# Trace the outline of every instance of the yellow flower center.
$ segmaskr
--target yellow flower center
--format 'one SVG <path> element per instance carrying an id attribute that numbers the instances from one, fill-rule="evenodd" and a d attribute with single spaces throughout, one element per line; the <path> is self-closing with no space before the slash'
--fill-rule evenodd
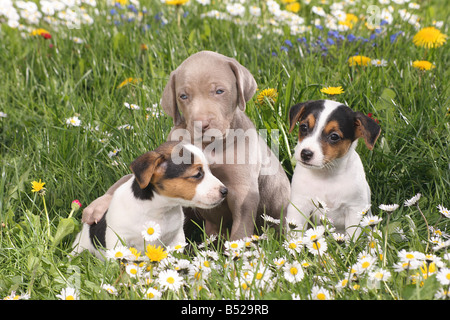
<path id="1" fill-rule="evenodd" d="M 168 277 L 166 281 L 170 284 L 173 284 L 175 281 L 176 280 L 172 277 Z"/>
<path id="2" fill-rule="evenodd" d="M 115 258 L 119 258 L 123 257 L 123 253 L 119 251 L 120 252 L 116 252 L 115 257 Z"/>
<path id="3" fill-rule="evenodd" d="M 153 235 L 154 233 L 154 228 L 150 227 L 147 229 L 147 233 L 150 235 Z"/>
<path id="4" fill-rule="evenodd" d="M 325 300 L 326 298 L 325 294 L 321 293 L 318 293 L 317 295 L 317 299 L 321 300 Z"/>
<path id="5" fill-rule="evenodd" d="M 261 280 L 263 276 L 263 274 L 259 272 L 256 274 L 256 279 L 259 280 Z M 450 276 L 450 274 L 448 275 L 447 276 L 447 277 Z"/>
<path id="6" fill-rule="evenodd" d="M 290 272 L 292 275 L 296 275 L 298 273 L 298 269 L 296 267 L 292 267 L 290 268 Z"/>
<path id="7" fill-rule="evenodd" d="M 313 243 L 313 247 L 315 250 L 319 250 L 321 246 L 319 242 L 315 242 Z"/>
<path id="8" fill-rule="evenodd" d="M 75 298 L 71 295 L 67 295 L 69 296 L 66 296 L 65 300 L 75 300 Z"/>
<path id="9" fill-rule="evenodd" d="M 366 261 L 364 263 L 363 261 L 362 268 L 364 268 L 365 269 L 369 267 L 370 265 L 370 263 Z"/>

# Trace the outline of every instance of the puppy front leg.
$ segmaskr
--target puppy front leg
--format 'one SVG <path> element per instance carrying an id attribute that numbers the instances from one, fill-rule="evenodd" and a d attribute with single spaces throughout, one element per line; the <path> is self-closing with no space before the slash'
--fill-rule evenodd
<path id="1" fill-rule="evenodd" d="M 257 211 L 260 199 L 258 189 L 250 188 L 246 191 L 242 190 L 242 186 L 238 189 L 232 188 L 228 188 L 229 192 L 227 198 L 228 205 L 230 209 L 233 219 L 230 240 L 236 240 L 251 236 L 253 235 L 255 226 L 255 220 L 257 215 Z"/>
<path id="2" fill-rule="evenodd" d="M 363 210 L 359 207 L 350 207 L 347 211 L 345 218 L 345 222 L 344 220 L 346 233 L 353 241 L 356 241 L 359 237 L 361 233 L 361 229 L 360 225 L 361 217 L 359 213 Z"/>
<path id="3" fill-rule="evenodd" d="M 287 209 L 286 223 L 294 223 L 297 227 L 296 229 L 303 231 L 307 230 L 307 226 L 310 221 L 311 214 L 315 208 L 312 203 L 312 200 L 308 201 L 305 199 L 298 199 L 291 201 Z"/>

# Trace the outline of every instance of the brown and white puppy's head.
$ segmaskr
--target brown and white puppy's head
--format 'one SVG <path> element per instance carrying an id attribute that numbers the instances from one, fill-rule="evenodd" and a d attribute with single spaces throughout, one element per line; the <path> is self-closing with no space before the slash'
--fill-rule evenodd
<path id="1" fill-rule="evenodd" d="M 226 197 L 228 190 L 211 172 L 205 156 L 200 149 L 191 144 L 176 142 L 166 142 L 155 150 L 145 153 L 132 162 L 130 167 L 135 176 L 135 181 L 132 186 L 132 190 L 135 197 L 144 200 L 151 200 L 155 193 L 161 196 L 174 200 L 174 204 L 189 207 L 212 208 L 221 203 Z"/>
<path id="2" fill-rule="evenodd" d="M 291 133 L 298 121 L 299 125 L 298 143 L 296 147 L 294 156 L 299 163 L 305 167 L 318 169 L 331 166 L 335 162 L 346 155 L 353 143 L 359 138 L 363 138 L 367 147 L 372 150 L 381 130 L 380 126 L 372 119 L 360 112 L 355 112 L 348 107 L 338 102 L 327 100 L 318 100 L 297 104 L 290 108 L 290 131 Z"/>
<path id="3" fill-rule="evenodd" d="M 161 103 L 163 109 L 173 120 L 175 126 L 185 125 L 191 136 L 194 137 L 194 129 L 199 137 L 211 135 L 216 137 L 220 136 L 224 137 L 237 109 L 244 111 L 246 104 L 256 92 L 256 82 L 251 73 L 234 59 L 211 51 L 201 51 L 189 57 L 175 70 L 170 74 L 170 78 L 163 92 Z"/>

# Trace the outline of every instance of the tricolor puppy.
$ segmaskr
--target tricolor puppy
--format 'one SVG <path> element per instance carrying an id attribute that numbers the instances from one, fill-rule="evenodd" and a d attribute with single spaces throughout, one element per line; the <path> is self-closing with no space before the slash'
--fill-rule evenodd
<path id="1" fill-rule="evenodd" d="M 112 249 L 123 240 L 127 246 L 133 247 L 141 251 L 145 251 L 145 245 L 150 244 L 154 245 L 173 246 L 185 241 L 183 228 L 184 218 L 182 207 L 197 207 L 206 209 L 213 208 L 224 200 L 227 194 L 228 190 L 211 172 L 205 157 L 201 150 L 193 145 L 177 142 L 166 142 L 155 150 L 145 153 L 132 162 L 130 166 L 134 176 L 115 191 L 107 212 L 97 224 L 92 225 L 84 224 L 74 243 L 74 252 L 78 253 L 86 249 L 101 258 L 101 248 Z M 161 236 L 153 243 L 145 242 L 141 233 L 147 221 L 157 222 L 161 228 Z"/>
<path id="2" fill-rule="evenodd" d="M 300 228 L 305 228 L 313 215 L 317 212 L 318 200 L 324 202 L 329 210 L 326 215 L 333 223 L 337 232 L 346 233 L 351 237 L 357 238 L 361 232 L 358 226 L 361 218 L 359 213 L 371 203 L 370 196 L 370 189 L 365 177 L 364 169 L 359 156 L 355 150 L 358 138 L 363 138 L 367 147 L 372 150 L 381 130 L 379 125 L 372 119 L 360 112 L 355 112 L 341 103 L 327 100 L 318 100 L 298 104 L 290 108 L 290 133 L 299 122 L 298 142 L 296 146 L 294 155 L 297 163 L 292 179 L 291 188 L 291 203 L 288 208 L 286 220 L 295 222 Z"/>

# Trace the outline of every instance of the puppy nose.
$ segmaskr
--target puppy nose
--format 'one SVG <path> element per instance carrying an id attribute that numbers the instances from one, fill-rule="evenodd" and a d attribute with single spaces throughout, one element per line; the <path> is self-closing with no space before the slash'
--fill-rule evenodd
<path id="1" fill-rule="evenodd" d="M 223 198 L 224 198 L 226 197 L 228 193 L 228 189 L 224 186 L 219 189 L 221 190 L 219 190 Z"/>
<path id="2" fill-rule="evenodd" d="M 312 158 L 314 154 L 311 150 L 307 149 L 303 149 L 301 152 L 301 156 L 302 160 L 307 161 L 308 161 Z"/>

